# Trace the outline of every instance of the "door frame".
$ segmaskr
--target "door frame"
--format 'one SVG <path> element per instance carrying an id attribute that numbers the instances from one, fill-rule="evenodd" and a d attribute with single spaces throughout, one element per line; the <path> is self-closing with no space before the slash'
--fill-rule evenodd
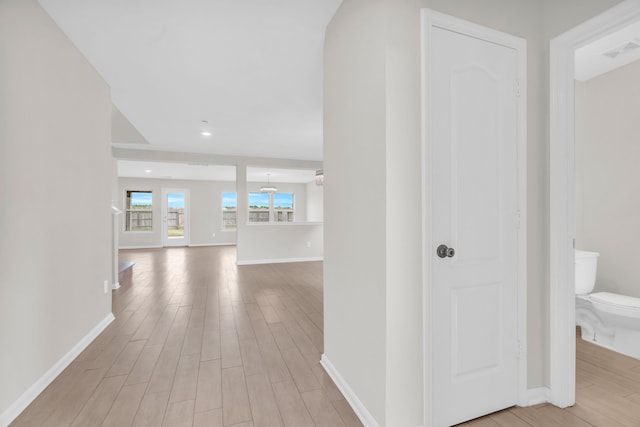
<path id="1" fill-rule="evenodd" d="M 519 82 L 519 91 L 517 119 L 517 193 L 518 213 L 515 219 L 520 225 L 517 231 L 518 244 L 517 267 L 517 349 L 519 356 L 517 370 L 518 393 L 513 399 L 517 404 L 523 406 L 528 404 L 527 391 L 527 299 L 526 252 L 527 248 L 526 167 L 526 97 L 526 40 L 494 30 L 428 9 L 421 9 L 421 47 L 422 127 L 422 179 L 423 187 L 422 208 L 423 294 L 424 362 L 423 381 L 425 405 L 424 410 L 424 425 L 428 427 L 433 425 L 432 412 L 432 397 L 437 390 L 433 390 L 431 379 L 433 352 L 433 347 L 431 342 L 432 332 L 438 320 L 431 317 L 432 305 L 431 291 L 434 284 L 430 275 L 432 258 L 426 255 L 431 253 L 433 247 L 430 216 L 432 210 L 431 197 L 431 141 L 432 137 L 427 125 L 430 120 L 431 102 L 428 73 L 429 73 L 431 29 L 437 27 L 454 31 L 515 49 L 517 53 L 517 78 Z"/>
<path id="2" fill-rule="evenodd" d="M 549 247 L 550 295 L 549 319 L 550 369 L 549 402 L 563 408 L 575 404 L 575 299 L 574 276 L 575 215 L 574 124 L 574 98 L 575 50 L 608 34 L 640 20 L 640 0 L 627 0 L 551 40 L 550 47 L 550 210 Z"/>
<path id="3" fill-rule="evenodd" d="M 161 239 L 162 247 L 181 246 L 190 246 L 190 190 L 185 188 L 162 188 L 161 192 L 162 196 L 161 211 L 162 216 Z M 174 193 L 184 194 L 185 200 L 184 231 L 184 238 L 181 242 L 185 244 L 175 245 L 167 244 L 170 240 L 167 235 L 167 211 L 168 207 L 167 198 L 168 194 L 172 194 Z"/>

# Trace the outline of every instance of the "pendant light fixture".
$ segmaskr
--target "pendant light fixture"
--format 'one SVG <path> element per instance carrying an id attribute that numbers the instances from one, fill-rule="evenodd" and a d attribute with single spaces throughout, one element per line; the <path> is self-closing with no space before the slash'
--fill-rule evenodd
<path id="1" fill-rule="evenodd" d="M 267 185 L 264 185 L 260 187 L 260 192 L 265 193 L 273 193 L 277 192 L 277 188 L 273 185 L 270 184 L 270 173 L 267 173 L 267 177 L 268 181 Z"/>

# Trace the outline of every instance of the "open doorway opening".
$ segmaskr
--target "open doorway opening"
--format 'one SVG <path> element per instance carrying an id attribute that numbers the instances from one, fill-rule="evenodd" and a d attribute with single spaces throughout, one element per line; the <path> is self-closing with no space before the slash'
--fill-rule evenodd
<path id="1" fill-rule="evenodd" d="M 188 246 L 190 242 L 189 237 L 190 222 L 189 207 L 189 189 L 181 188 L 182 189 L 162 188 L 162 241 L 164 247 L 179 246 Z"/>
<path id="2" fill-rule="evenodd" d="M 629 0 L 565 33 L 551 41 L 550 112 L 550 299 L 550 402 L 564 408 L 575 403 L 575 317 L 574 252 L 576 241 L 576 233 L 575 126 L 575 55 L 577 50 L 640 21 L 640 3 Z M 601 53 L 613 51 L 613 47 Z"/>

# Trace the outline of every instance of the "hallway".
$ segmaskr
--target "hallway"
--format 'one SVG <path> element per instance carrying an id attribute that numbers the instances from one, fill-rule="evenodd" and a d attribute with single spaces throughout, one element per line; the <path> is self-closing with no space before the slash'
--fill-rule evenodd
<path id="1" fill-rule="evenodd" d="M 309 263 L 236 266 L 234 246 L 120 251 L 121 261 L 135 261 L 132 272 L 113 294 L 113 311 L 116 319 L 17 419 L 11 426 L 206 426 L 267 427 L 286 426 L 361 426 L 360 422 L 318 362 L 322 351 L 322 262 Z"/>

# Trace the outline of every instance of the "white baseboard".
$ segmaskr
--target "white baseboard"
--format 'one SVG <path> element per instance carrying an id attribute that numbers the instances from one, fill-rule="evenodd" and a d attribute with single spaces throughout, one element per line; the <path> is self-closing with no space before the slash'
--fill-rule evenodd
<path id="1" fill-rule="evenodd" d="M 550 389 L 547 387 L 537 387 L 539 388 L 527 389 L 527 402 L 528 402 L 527 406 L 532 406 L 536 405 L 550 402 L 549 395 L 550 397 Z"/>
<path id="2" fill-rule="evenodd" d="M 236 263 L 238 265 L 245 265 L 266 264 L 283 263 L 306 262 L 319 261 L 323 261 L 323 257 L 310 257 L 306 258 L 286 258 L 276 259 L 242 260 L 237 260 Z"/>
<path id="3" fill-rule="evenodd" d="M 163 246 L 161 245 L 145 245 L 143 246 L 121 246 L 117 249 L 121 250 L 138 249 L 156 249 L 163 248 Z"/>
<path id="4" fill-rule="evenodd" d="M 114 314 L 110 313 L 101 321 L 86 335 L 66 354 L 60 359 L 41 377 L 30 387 L 11 405 L 6 410 L 0 414 L 0 426 L 7 426 L 20 415 L 23 410 L 37 398 L 40 393 L 67 367 L 71 364 L 76 357 L 115 319 Z"/>
<path id="5" fill-rule="evenodd" d="M 189 244 L 188 247 L 202 247 L 221 246 L 236 246 L 236 243 L 206 243 L 204 244 Z"/>
<path id="6" fill-rule="evenodd" d="M 342 393 L 362 423 L 366 427 L 379 427 L 379 425 L 373 417 L 358 398 L 353 391 L 326 356 L 325 354 L 322 354 L 320 363 Z"/>

